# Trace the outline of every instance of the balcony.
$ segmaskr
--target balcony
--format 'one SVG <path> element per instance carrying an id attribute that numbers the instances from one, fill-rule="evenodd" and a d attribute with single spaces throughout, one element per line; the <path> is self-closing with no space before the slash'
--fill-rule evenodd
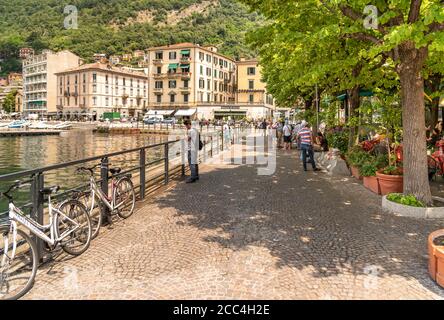
<path id="1" fill-rule="evenodd" d="M 153 90 L 154 94 L 159 95 L 159 94 L 163 94 L 163 88 L 154 88 Z"/>
<path id="2" fill-rule="evenodd" d="M 163 60 L 161 59 L 154 59 L 153 62 L 154 65 L 159 65 L 163 64 Z"/>
<path id="3" fill-rule="evenodd" d="M 64 94 L 65 97 L 69 97 L 70 96 L 70 92 L 69 91 L 65 91 Z"/>
<path id="4" fill-rule="evenodd" d="M 187 64 L 191 62 L 191 57 L 189 56 L 183 56 L 180 58 L 180 62 L 184 64 Z"/>
<path id="5" fill-rule="evenodd" d="M 167 75 L 163 73 L 157 73 L 152 76 L 156 79 L 160 79 L 165 77 Z"/>
<path id="6" fill-rule="evenodd" d="M 180 75 L 182 80 L 190 80 L 191 78 L 191 73 L 189 72 L 181 72 Z"/>
<path id="7" fill-rule="evenodd" d="M 191 89 L 190 87 L 182 87 L 181 86 L 180 91 L 184 93 L 188 93 L 192 90 Z"/>

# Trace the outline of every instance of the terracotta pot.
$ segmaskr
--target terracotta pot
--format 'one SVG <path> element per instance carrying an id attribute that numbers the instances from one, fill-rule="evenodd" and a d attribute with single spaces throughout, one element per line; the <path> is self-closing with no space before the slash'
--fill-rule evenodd
<path id="1" fill-rule="evenodd" d="M 366 188 L 379 195 L 381 194 L 381 191 L 379 183 L 378 178 L 374 176 L 369 176 L 371 177 L 363 177 L 363 183 Z"/>
<path id="2" fill-rule="evenodd" d="M 429 235 L 428 242 L 429 265 L 428 267 L 431 278 L 435 281 L 441 286 L 444 287 L 444 246 L 438 246 L 434 244 L 434 240 L 439 237 L 444 236 L 444 229 L 436 231 Z"/>
<path id="3" fill-rule="evenodd" d="M 360 175 L 359 170 L 357 167 L 351 166 L 350 167 L 350 171 L 351 169 L 352 176 L 360 180 L 362 180 L 362 176 Z"/>
<path id="4" fill-rule="evenodd" d="M 378 172 L 377 171 L 376 175 L 379 181 L 380 189 L 382 195 L 386 195 L 392 193 L 402 193 L 403 191 L 403 176 L 401 175 L 388 175 Z"/>

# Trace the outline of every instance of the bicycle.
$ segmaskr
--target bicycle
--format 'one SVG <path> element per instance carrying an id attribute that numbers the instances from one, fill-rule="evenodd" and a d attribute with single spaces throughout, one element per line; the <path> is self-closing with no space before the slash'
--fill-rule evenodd
<path id="1" fill-rule="evenodd" d="M 38 237 L 53 247 L 60 245 L 65 252 L 71 255 L 77 256 L 83 253 L 88 249 L 91 239 L 91 221 L 87 211 L 83 204 L 76 200 L 70 199 L 63 202 L 56 208 L 52 205 L 51 195 L 59 190 L 59 185 L 42 189 L 41 193 L 48 196 L 49 225 L 42 225 L 27 216 L 18 208 L 14 204 L 13 197 L 9 195 L 12 191 L 28 185 L 18 181 L 6 191 L 0 194 L 9 200 L 9 209 L 8 222 L 0 227 L 0 300 L 11 300 L 20 298 L 32 288 L 38 267 L 37 244 L 29 235 Z M 21 229 L 28 230 L 30 234 Z"/>
<path id="2" fill-rule="evenodd" d="M 94 214 L 95 205 L 95 201 L 98 200 L 98 203 L 102 204 L 110 210 L 110 214 L 116 213 L 123 219 L 127 219 L 133 214 L 136 198 L 133 183 L 132 183 L 130 173 L 119 178 L 115 176 L 122 172 L 121 168 L 112 168 L 109 170 L 111 174 L 111 196 L 104 193 L 97 183 L 94 177 L 94 170 L 102 164 L 98 164 L 90 168 L 84 167 L 77 168 L 77 172 L 89 172 L 89 178 L 90 188 L 87 192 L 80 193 L 77 197 L 78 200 L 85 204 L 92 221 L 92 239 L 96 238 L 102 225 L 103 216 L 100 210 Z"/>

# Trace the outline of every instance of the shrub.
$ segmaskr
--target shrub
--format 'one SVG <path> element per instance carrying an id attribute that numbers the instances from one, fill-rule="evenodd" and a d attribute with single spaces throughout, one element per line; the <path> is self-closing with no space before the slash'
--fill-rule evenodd
<path id="1" fill-rule="evenodd" d="M 421 201 L 417 200 L 415 196 L 413 195 L 407 195 L 396 193 L 392 193 L 387 196 L 387 199 L 390 201 L 401 204 L 416 207 L 425 207 L 425 206 Z"/>
<path id="2" fill-rule="evenodd" d="M 347 153 L 348 147 L 349 137 L 348 130 L 336 129 L 327 133 L 327 140 L 329 141 L 329 145 L 333 148 L 334 148 L 338 149 L 341 153 L 345 155 Z"/>

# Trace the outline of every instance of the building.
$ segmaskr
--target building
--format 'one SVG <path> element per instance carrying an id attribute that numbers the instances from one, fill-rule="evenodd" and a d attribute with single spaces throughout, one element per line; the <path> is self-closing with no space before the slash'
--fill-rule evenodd
<path id="1" fill-rule="evenodd" d="M 92 63 L 65 70 L 57 73 L 57 83 L 56 87 L 57 93 L 57 107 L 59 111 L 64 117 L 71 118 L 74 116 L 86 115 L 96 119 L 106 112 L 118 112 L 125 117 L 135 117 L 142 116 L 148 107 L 148 77 L 143 73 L 115 67 L 111 65 L 98 63 Z"/>
<path id="2" fill-rule="evenodd" d="M 79 66 L 81 62 L 80 58 L 76 55 L 69 51 L 63 51 L 56 53 L 46 49 L 42 54 L 33 56 L 23 61 L 23 112 L 25 115 L 36 114 L 53 116 L 57 114 L 57 78 L 56 73 L 70 68 L 74 68 Z"/>
<path id="3" fill-rule="evenodd" d="M 127 54 L 123 54 L 122 56 L 122 60 L 126 62 L 128 62 L 132 60 L 132 57 L 133 55 L 129 53 Z"/>
<path id="4" fill-rule="evenodd" d="M 121 60 L 121 57 L 116 55 L 112 55 L 111 57 L 110 55 L 109 62 L 114 65 L 120 64 Z"/>
<path id="5" fill-rule="evenodd" d="M 15 96 L 15 108 L 14 112 L 19 113 L 23 112 L 22 111 L 23 105 L 23 91 L 22 89 L 18 89 Z"/>
<path id="6" fill-rule="evenodd" d="M 139 59 L 143 59 L 145 55 L 145 51 L 141 50 L 135 50 L 133 53 L 133 58 L 139 60 Z"/>
<path id="7" fill-rule="evenodd" d="M 196 116 L 200 119 L 210 119 L 215 116 L 215 112 L 220 111 L 222 107 L 235 102 L 236 67 L 235 60 L 218 53 L 216 47 L 204 47 L 190 43 L 182 43 L 173 45 L 151 48 L 147 50 L 149 62 L 149 106 L 151 110 L 175 111 L 180 110 L 176 114 L 191 116 Z"/>
<path id="8" fill-rule="evenodd" d="M 10 73 L 9 75 L 8 73 L 7 79 L 8 85 L 17 85 L 22 86 L 23 82 L 23 77 L 21 73 Z"/>
<path id="9" fill-rule="evenodd" d="M 25 47 L 26 48 L 21 48 L 19 51 L 19 57 L 22 59 L 26 59 L 35 54 L 34 49 Z"/>
<path id="10" fill-rule="evenodd" d="M 102 54 L 94 54 L 94 56 L 93 57 L 95 62 L 103 63 L 107 63 L 108 62 L 106 54 L 100 53 Z"/>
<path id="11" fill-rule="evenodd" d="M 239 108 L 231 111 L 235 114 L 243 114 L 248 118 L 254 119 L 263 118 L 271 118 L 275 109 L 274 99 L 271 95 L 267 93 L 266 85 L 262 80 L 261 68 L 258 64 L 258 60 L 255 59 L 249 60 L 242 59 L 237 62 L 237 80 L 238 78 L 236 97 L 236 101 Z"/>

